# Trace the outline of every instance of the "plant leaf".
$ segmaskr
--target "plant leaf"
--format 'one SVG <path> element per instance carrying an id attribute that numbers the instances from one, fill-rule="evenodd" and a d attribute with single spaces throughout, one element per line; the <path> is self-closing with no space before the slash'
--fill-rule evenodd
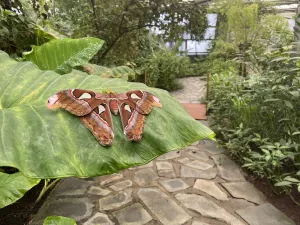
<path id="1" fill-rule="evenodd" d="M 2 208 L 13 203 L 22 197 L 29 190 L 40 182 L 40 179 L 36 179 L 24 177 L 20 172 L 12 174 L 8 174 L 0 172 L 0 208 Z"/>
<path id="2" fill-rule="evenodd" d="M 135 71 L 127 66 L 121 66 L 110 68 L 93 64 L 87 64 L 83 66 L 82 65 L 83 70 L 92 75 L 97 75 L 104 78 L 121 78 L 125 80 L 128 80 L 128 77 L 134 78 L 135 74 Z"/>
<path id="3" fill-rule="evenodd" d="M 286 181 L 281 181 L 283 182 L 279 182 L 275 183 L 275 186 L 291 186 L 292 182 Z"/>
<path id="4" fill-rule="evenodd" d="M 76 221 L 71 218 L 59 216 L 48 216 L 44 221 L 43 225 L 76 225 Z"/>
<path id="5" fill-rule="evenodd" d="M 291 102 L 290 101 L 286 101 L 285 99 L 284 103 L 285 101 L 285 105 L 289 108 L 293 109 L 293 106 Z"/>
<path id="6" fill-rule="evenodd" d="M 299 183 L 300 181 L 297 179 L 290 177 L 285 177 L 284 180 L 287 181 L 294 182 L 295 183 Z"/>
<path id="7" fill-rule="evenodd" d="M 160 155 L 173 150 L 181 149 L 198 140 L 205 138 L 211 138 L 215 135 L 211 130 L 189 116 L 183 107 L 166 91 L 160 89 L 150 88 L 143 84 L 127 82 L 121 79 L 107 79 L 92 75 L 79 75 L 67 74 L 63 76 L 51 71 L 40 71 L 32 62 L 17 62 L 13 60 L 4 52 L 0 52 L 0 66 L 1 70 L 0 83 L 0 166 L 9 166 L 17 168 L 27 177 L 38 178 L 54 178 L 74 176 L 81 177 L 89 177 L 115 173 L 122 169 L 147 163 Z M 49 110 L 46 106 L 47 99 L 59 90 L 78 88 L 101 92 L 107 89 L 117 93 L 122 93 L 131 90 L 145 90 L 151 92 L 161 100 L 163 108 L 155 108 L 147 117 L 143 137 L 140 143 L 130 142 L 124 137 L 120 116 L 113 116 L 115 139 L 112 147 L 104 147 L 99 144 L 89 130 L 82 125 L 77 117 L 61 109 L 54 111 Z"/>
<path id="8" fill-rule="evenodd" d="M 32 51 L 24 54 L 25 58 L 33 62 L 42 70 L 54 70 L 59 73 L 63 74 L 71 72 L 73 67 L 82 65 L 87 63 L 100 49 L 105 41 L 96 38 L 88 37 L 89 38 L 73 39 L 67 38 L 49 41 L 41 46 L 34 46 Z"/>
<path id="9" fill-rule="evenodd" d="M 67 37 L 61 34 L 53 29 L 48 25 L 44 26 L 44 27 L 37 25 L 35 29 L 36 37 L 39 45 L 43 44 L 51 40 L 67 38 Z"/>
<path id="10" fill-rule="evenodd" d="M 296 97 L 300 97 L 300 92 L 298 91 L 290 91 L 289 93 L 294 96 Z"/>

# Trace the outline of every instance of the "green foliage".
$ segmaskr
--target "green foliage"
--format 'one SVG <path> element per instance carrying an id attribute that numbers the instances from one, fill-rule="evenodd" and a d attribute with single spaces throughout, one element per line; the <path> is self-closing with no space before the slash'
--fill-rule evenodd
<path id="1" fill-rule="evenodd" d="M 191 63 L 189 58 L 184 56 L 178 56 L 175 52 L 171 51 L 162 50 L 158 50 L 150 56 L 146 58 L 142 58 L 139 63 L 141 65 L 139 68 L 142 73 L 145 73 L 146 78 L 145 82 L 148 86 L 161 88 L 169 91 L 178 89 L 180 87 L 176 78 L 186 75 L 191 73 Z"/>
<path id="2" fill-rule="evenodd" d="M 121 78 L 125 80 L 129 80 L 127 79 L 134 80 L 135 78 L 135 71 L 129 67 L 127 66 L 122 66 L 114 67 L 110 68 L 101 66 L 94 64 L 87 64 L 82 66 L 83 71 L 87 72 L 88 74 L 95 75 L 105 78 Z"/>
<path id="3" fill-rule="evenodd" d="M 205 60 L 199 60 L 195 63 L 197 66 L 198 70 L 197 70 L 199 74 L 208 74 L 206 73 L 217 74 L 221 73 L 224 74 L 233 73 L 237 72 L 239 64 L 236 61 L 232 60 L 236 55 L 236 51 L 237 53 L 238 49 L 234 44 L 222 41 L 223 40 L 217 40 L 216 42 L 215 40 L 215 45 L 213 51 L 209 54 Z"/>
<path id="4" fill-rule="evenodd" d="M 228 19 L 228 25 L 230 29 L 231 35 L 231 37 L 237 45 L 246 43 L 251 42 L 251 40 L 255 38 L 259 30 L 257 28 L 259 27 L 258 20 L 258 5 L 256 4 L 246 5 L 239 3 L 241 4 L 233 5 L 231 6 L 226 13 L 226 15 Z"/>
<path id="5" fill-rule="evenodd" d="M 31 52 L 25 53 L 25 58 L 35 63 L 40 69 L 45 70 L 53 70 L 57 72 L 62 74 L 67 73 L 71 71 L 73 67 L 82 65 L 88 62 L 99 50 L 103 46 L 103 41 L 99 39 L 88 37 L 90 38 L 72 39 L 66 38 L 57 40 L 53 40 L 44 44 L 41 46 L 34 46 Z"/>
<path id="6" fill-rule="evenodd" d="M 214 136 L 213 132 L 190 117 L 181 105 L 165 91 L 148 87 L 144 84 L 127 82 L 121 79 L 107 79 L 92 75 L 79 75 L 67 74 L 62 76 L 52 71 L 41 71 L 32 62 L 17 62 L 9 58 L 7 54 L 0 52 L 0 65 L 2 72 L 0 79 L 1 88 L 0 109 L 2 127 L 0 145 L 0 166 L 11 166 L 19 169 L 21 173 L 30 178 L 59 178 L 72 176 L 83 177 L 97 176 L 114 173 L 122 169 L 147 163 L 162 154 L 176 149 L 180 149 L 200 139 Z M 115 139 L 114 143 L 110 148 L 99 145 L 89 130 L 82 126 L 78 118 L 63 110 L 52 111 L 46 108 L 47 98 L 58 91 L 72 88 L 78 88 L 91 90 L 99 92 L 109 89 L 114 92 L 119 93 L 137 89 L 149 91 L 159 98 L 163 104 L 163 108 L 155 108 L 147 118 L 144 131 L 144 137 L 140 143 L 129 142 L 124 135 L 120 118 L 113 116 Z"/>
<path id="7" fill-rule="evenodd" d="M 12 55 L 20 56 L 24 50 L 29 50 L 31 45 L 38 45 L 42 44 L 59 36 L 62 37 L 51 28 L 51 23 L 43 18 L 43 15 L 47 18 L 48 12 L 44 11 L 47 6 L 45 2 L 41 0 L 37 1 L 17 0 L 14 1 L 9 0 L 0 2 L 0 43 L 1 49 L 7 52 Z"/>
<path id="8" fill-rule="evenodd" d="M 76 221 L 70 218 L 59 216 L 48 216 L 44 221 L 43 225 L 76 225 Z"/>
<path id="9" fill-rule="evenodd" d="M 298 58 L 293 58 L 289 59 L 288 54 L 282 53 L 280 59 L 277 50 L 273 55 L 267 52 L 267 56 L 259 59 L 259 65 L 264 64 L 262 74 L 253 74 L 246 78 L 241 77 L 234 73 L 216 74 L 212 76 L 209 107 L 212 112 L 211 120 L 213 128 L 233 155 L 247 168 L 256 174 L 261 177 L 266 177 L 278 186 L 284 188 L 283 191 L 289 193 L 290 189 L 293 185 L 300 185 L 296 180 L 299 179 L 300 161 L 300 129 L 300 97 L 300 80 L 298 64 Z M 286 177 L 294 177 L 293 181 L 286 180 Z"/>
<path id="10" fill-rule="evenodd" d="M 208 58 L 206 62 L 202 63 L 208 71 L 206 72 L 216 73 L 233 72 L 238 71 L 239 75 L 246 76 L 250 73 L 262 72 L 258 61 L 262 56 L 263 58 L 266 51 L 270 51 L 270 49 L 281 48 L 288 45 L 293 39 L 293 34 L 286 19 L 280 15 L 272 14 L 271 7 L 268 5 L 261 4 L 261 1 L 256 1 L 252 4 L 244 4 L 244 2 L 240 0 L 226 0 L 216 5 L 215 11 L 216 9 L 219 13 L 219 20 L 218 29 L 219 39 L 215 44 L 213 51 Z"/>
<path id="11" fill-rule="evenodd" d="M 29 190 L 40 182 L 40 179 L 28 178 L 22 175 L 20 172 L 12 174 L 8 174 L 0 172 L 0 209 L 4 207 L 13 203 L 22 197 Z"/>
<path id="12" fill-rule="evenodd" d="M 182 35 L 184 31 L 190 32 L 192 36 L 198 39 L 202 37 L 206 25 L 205 6 L 196 3 L 192 1 L 174 0 L 138 1 L 140 0 L 122 0 L 124 1 L 114 0 L 108 1 L 102 0 L 89 2 L 84 0 L 77 0 L 75 5 L 72 1 L 56 1 L 56 5 L 59 9 L 52 19 L 53 20 L 62 18 L 70 24 L 73 31 L 73 37 L 92 36 L 100 38 L 104 40 L 106 44 L 100 53 L 97 63 L 109 65 L 114 64 L 120 65 L 125 63 L 123 59 L 130 61 L 141 57 L 144 48 L 147 43 L 146 36 L 148 32 L 149 28 L 155 27 L 163 31 L 162 37 L 166 40 L 172 40 L 176 39 Z"/>

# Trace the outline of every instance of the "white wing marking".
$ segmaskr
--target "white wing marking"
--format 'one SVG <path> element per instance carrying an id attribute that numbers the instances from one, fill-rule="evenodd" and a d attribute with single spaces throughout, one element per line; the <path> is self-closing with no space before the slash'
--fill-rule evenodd
<path id="1" fill-rule="evenodd" d="M 98 108 L 99 114 L 100 114 L 106 110 L 104 106 L 103 105 L 99 105 Z"/>
<path id="2" fill-rule="evenodd" d="M 142 99 L 134 93 L 132 93 L 131 96 L 132 99 Z"/>
<path id="3" fill-rule="evenodd" d="M 84 93 L 78 98 L 81 99 L 90 99 L 92 96 L 88 93 Z"/>
<path id="4" fill-rule="evenodd" d="M 131 109 L 130 109 L 129 105 L 125 105 L 124 109 L 129 112 L 131 113 Z"/>

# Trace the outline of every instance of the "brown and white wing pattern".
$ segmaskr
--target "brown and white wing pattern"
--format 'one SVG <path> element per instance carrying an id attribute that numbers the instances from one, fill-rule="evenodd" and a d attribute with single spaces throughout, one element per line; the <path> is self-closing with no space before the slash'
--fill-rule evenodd
<path id="1" fill-rule="evenodd" d="M 145 119 L 146 121 L 146 116 L 142 114 L 141 114 L 128 104 L 126 102 L 122 102 L 120 101 L 119 105 L 119 109 L 124 133 L 128 140 L 131 141 L 140 141 L 142 137 L 144 127 Z"/>
<path id="2" fill-rule="evenodd" d="M 134 90 L 136 91 L 131 91 L 126 93 L 127 97 L 127 101 L 126 102 L 130 105 L 134 104 L 135 105 L 135 109 L 140 113 L 145 115 L 149 114 L 152 110 L 153 107 L 157 107 L 161 108 L 163 106 L 162 105 L 157 97 L 148 92 L 139 90 Z"/>
<path id="3" fill-rule="evenodd" d="M 97 140 L 98 140 L 100 144 L 104 146 L 108 146 L 112 145 L 114 138 L 112 119 L 110 110 L 109 105 L 110 104 L 105 103 L 101 103 L 103 104 L 98 105 L 90 114 L 80 117 L 80 119 L 83 125 L 89 129 Z"/>
<path id="4" fill-rule="evenodd" d="M 116 116 L 120 112 L 121 119 L 125 135 L 129 141 L 140 141 L 142 137 L 147 114 L 151 112 L 153 107 L 162 107 L 162 105 L 157 97 L 148 92 L 139 90 L 118 94 L 114 93 L 102 94 L 91 91 L 78 89 L 74 89 L 70 90 L 64 90 L 55 94 L 48 99 L 47 105 L 49 109 L 62 108 L 79 117 L 84 126 L 88 128 L 99 142 L 102 146 L 110 146 L 113 142 L 114 138 L 112 117 L 111 116 L 111 110 Z"/>
<path id="5" fill-rule="evenodd" d="M 79 117 L 83 125 L 91 131 L 94 136 L 99 142 L 101 145 L 108 146 L 112 144 L 114 137 L 113 131 L 112 120 L 108 102 L 110 101 L 105 94 L 101 94 L 86 90 L 76 89 L 70 90 L 64 90 L 57 93 L 52 96 L 48 99 L 47 105 L 49 109 L 62 108 Z"/>
<path id="6" fill-rule="evenodd" d="M 145 123 L 146 119 L 146 115 L 151 112 L 153 107 L 163 107 L 158 98 L 148 92 L 144 91 L 137 90 L 128 92 L 124 95 L 125 94 L 118 94 L 119 109 L 125 135 L 129 141 L 140 141 L 142 137 Z"/>
<path id="7" fill-rule="evenodd" d="M 57 93 L 53 95 L 48 99 L 47 106 L 50 109 L 62 108 L 77 116 L 83 116 L 88 114 L 89 113 L 100 104 L 104 100 L 96 98 L 96 93 L 92 91 L 77 89 L 72 89 L 70 90 L 64 90 Z"/>

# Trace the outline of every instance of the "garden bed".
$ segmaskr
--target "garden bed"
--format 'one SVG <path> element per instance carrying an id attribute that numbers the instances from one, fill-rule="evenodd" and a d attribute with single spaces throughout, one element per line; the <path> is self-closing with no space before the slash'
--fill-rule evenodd
<path id="1" fill-rule="evenodd" d="M 259 190 L 266 196 L 268 202 L 269 202 L 274 205 L 274 206 L 285 214 L 297 224 L 295 225 L 300 225 L 300 215 L 299 217 L 300 209 L 300 205 L 295 204 L 292 200 L 290 196 L 283 194 L 278 195 L 274 192 L 274 188 L 272 184 L 266 179 L 260 179 L 256 178 L 252 175 L 250 175 L 246 177 L 249 182 L 250 182 Z M 296 201 L 300 203 L 300 196 L 296 189 L 294 189 L 294 190 L 291 194 L 292 196 L 295 200 Z"/>
<path id="2" fill-rule="evenodd" d="M 50 191 L 46 192 L 42 198 L 37 204 L 36 201 L 45 183 L 41 182 L 39 184 L 26 193 L 23 197 L 13 204 L 0 209 L 0 224 L 3 225 L 27 225 L 35 215 L 46 199 Z"/>

